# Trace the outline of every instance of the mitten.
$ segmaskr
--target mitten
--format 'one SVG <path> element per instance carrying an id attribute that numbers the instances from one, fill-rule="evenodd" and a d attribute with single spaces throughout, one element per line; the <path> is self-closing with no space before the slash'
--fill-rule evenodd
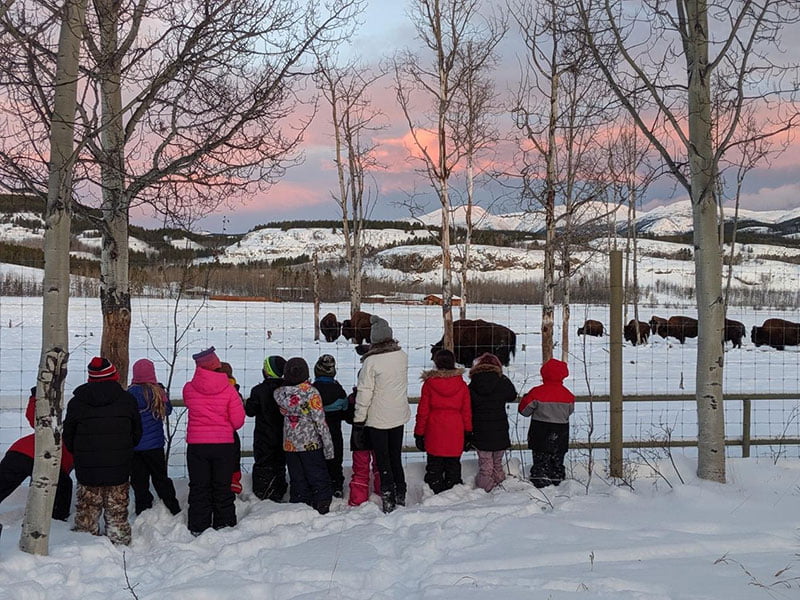
<path id="1" fill-rule="evenodd" d="M 464 434 L 464 445 L 463 450 L 466 452 L 474 449 L 473 442 L 473 432 L 467 430 Z"/>
<path id="2" fill-rule="evenodd" d="M 418 450 L 424 452 L 425 450 L 424 436 L 420 435 L 415 435 L 415 444 Z"/>

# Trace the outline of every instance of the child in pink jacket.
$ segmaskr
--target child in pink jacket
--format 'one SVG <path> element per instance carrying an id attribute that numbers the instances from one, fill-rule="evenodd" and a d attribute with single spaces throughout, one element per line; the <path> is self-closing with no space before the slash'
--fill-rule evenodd
<path id="1" fill-rule="evenodd" d="M 235 496 L 231 488 L 231 478 L 236 467 L 235 460 L 234 432 L 244 424 L 245 414 L 241 398 L 225 373 L 220 371 L 221 363 L 213 347 L 193 355 L 196 365 L 194 376 L 183 388 L 183 398 L 188 411 L 187 436 L 187 464 L 189 476 L 188 527 L 193 535 L 198 535 L 210 526 L 216 529 L 236 525 Z"/>

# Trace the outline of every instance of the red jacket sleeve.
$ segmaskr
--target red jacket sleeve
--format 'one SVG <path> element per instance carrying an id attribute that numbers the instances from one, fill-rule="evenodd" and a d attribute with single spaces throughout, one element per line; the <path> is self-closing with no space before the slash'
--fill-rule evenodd
<path id="1" fill-rule="evenodd" d="M 532 412 L 533 408 L 528 408 L 535 400 L 534 393 L 534 389 L 531 389 L 528 393 L 524 395 L 519 404 L 518 409 L 519 413 L 525 416 L 530 416 Z"/>
<path id="2" fill-rule="evenodd" d="M 429 414 L 430 393 L 426 381 L 422 387 L 420 401 L 418 405 L 416 417 L 416 422 L 414 430 L 414 435 L 420 435 L 424 436 Z"/>
<path id="3" fill-rule="evenodd" d="M 34 395 L 30 395 L 28 403 L 26 409 L 25 415 L 32 428 L 36 429 L 35 428 L 35 414 L 36 410 L 35 408 L 36 398 Z"/>

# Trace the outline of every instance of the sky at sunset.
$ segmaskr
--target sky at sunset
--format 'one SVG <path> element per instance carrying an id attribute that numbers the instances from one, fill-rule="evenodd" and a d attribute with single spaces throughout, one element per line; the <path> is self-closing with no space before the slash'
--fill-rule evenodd
<path id="1" fill-rule="evenodd" d="M 198 226 L 213 231 L 244 232 L 256 225 L 272 221 L 315 218 L 338 218 L 337 206 L 330 194 L 336 182 L 333 160 L 333 149 L 327 107 L 321 102 L 319 112 L 307 133 L 302 147 L 304 163 L 289 170 L 283 179 L 267 192 L 252 193 L 232 201 L 230 207 L 203 220 Z M 381 160 L 388 168 L 374 174 L 374 185 L 378 190 L 378 200 L 372 212 L 372 218 L 400 219 L 409 217 L 408 199 L 412 196 L 433 211 L 437 205 L 426 177 L 417 171 L 419 164 L 409 160 L 409 136 L 407 126 L 395 100 L 391 77 L 387 75 L 372 91 L 372 100 L 386 115 L 386 128 L 379 133 Z M 357 53 L 365 60 L 388 58 L 397 50 L 415 46 L 415 33 L 406 15 L 407 3 L 368 0 L 367 10 L 362 17 L 363 23 L 351 41 L 352 52 Z M 800 140 L 794 140 L 789 149 L 771 163 L 750 173 L 745 183 L 742 206 L 758 210 L 787 209 L 800 206 Z M 495 71 L 499 92 L 507 96 L 519 70 L 512 39 L 517 35 L 512 29 L 502 47 L 503 58 Z M 520 209 L 514 198 L 503 192 L 498 184 L 477 189 L 478 203 L 496 212 L 509 212 Z M 643 202 L 643 208 L 647 209 L 685 198 L 683 190 L 676 187 L 672 179 L 666 178 L 652 186 Z M 790 54 L 800 55 L 800 42 L 795 42 L 798 48 L 788 47 Z M 800 39 L 800 35 L 793 35 L 790 40 Z"/>

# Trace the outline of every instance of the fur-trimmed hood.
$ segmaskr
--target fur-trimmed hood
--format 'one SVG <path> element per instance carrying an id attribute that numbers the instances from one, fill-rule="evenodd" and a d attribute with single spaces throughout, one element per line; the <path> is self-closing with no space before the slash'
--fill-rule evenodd
<path id="1" fill-rule="evenodd" d="M 474 366 L 469 370 L 469 376 L 471 377 L 479 373 L 493 372 L 499 374 L 497 375 L 502 375 L 502 367 L 492 364 L 482 363 Z"/>
<path id="2" fill-rule="evenodd" d="M 388 340 L 383 342 L 372 344 L 369 350 L 362 355 L 360 361 L 363 363 L 368 357 L 401 350 L 401 348 L 396 340 Z"/>
<path id="3" fill-rule="evenodd" d="M 431 378 L 443 378 L 458 377 L 462 376 L 465 371 L 463 368 L 457 368 L 453 369 L 436 369 L 426 370 L 421 373 L 420 380 L 425 381 Z"/>

